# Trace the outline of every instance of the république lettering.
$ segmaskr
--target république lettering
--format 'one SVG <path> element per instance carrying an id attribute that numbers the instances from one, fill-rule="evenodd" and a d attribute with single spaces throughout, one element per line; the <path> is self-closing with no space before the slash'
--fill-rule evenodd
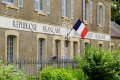
<path id="1" fill-rule="evenodd" d="M 62 29 L 56 27 L 55 29 L 55 27 L 51 27 L 43 26 L 43 32 L 46 32 L 56 34 L 60 34 L 60 30 Z"/>
<path id="2" fill-rule="evenodd" d="M 36 24 L 25 22 L 24 22 L 17 20 L 13 20 L 13 27 L 18 28 L 30 30 L 35 30 L 36 32 Z"/>

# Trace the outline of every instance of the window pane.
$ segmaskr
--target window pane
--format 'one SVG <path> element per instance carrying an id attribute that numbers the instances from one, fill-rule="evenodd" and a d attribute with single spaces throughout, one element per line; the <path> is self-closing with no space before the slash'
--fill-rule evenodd
<path id="1" fill-rule="evenodd" d="M 7 61 L 9 62 L 13 62 L 13 57 L 14 59 L 13 55 L 14 57 L 14 37 L 12 36 L 8 36 L 7 41 Z"/>
<path id="2" fill-rule="evenodd" d="M 102 44 L 99 44 L 99 48 L 102 48 Z"/>
<path id="3" fill-rule="evenodd" d="M 40 39 L 39 42 L 39 54 L 38 58 L 39 56 L 38 60 L 41 62 L 43 58 L 42 59 L 43 55 L 43 39 Z"/>
<path id="4" fill-rule="evenodd" d="M 76 49 L 77 43 L 75 41 L 73 44 L 73 56 L 76 56 Z"/>
<path id="5" fill-rule="evenodd" d="M 87 0 L 85 3 L 85 21 L 87 21 Z"/>
<path id="6" fill-rule="evenodd" d="M 68 8 L 68 3 L 67 5 L 68 1 L 66 0 L 65 9 L 66 10 L 65 13 L 65 17 L 67 17 L 68 11 L 67 12 Z"/>
<path id="7" fill-rule="evenodd" d="M 12 0 L 9 1 L 12 3 L 14 3 L 14 1 Z"/>
<path id="8" fill-rule="evenodd" d="M 55 56 L 59 56 L 59 41 L 57 39 L 55 42 Z"/>
<path id="9" fill-rule="evenodd" d="M 99 22 L 101 26 L 101 22 L 102 14 L 102 6 L 100 6 L 99 11 Z"/>
<path id="10" fill-rule="evenodd" d="M 43 0 L 39 0 L 39 10 L 43 10 Z"/>

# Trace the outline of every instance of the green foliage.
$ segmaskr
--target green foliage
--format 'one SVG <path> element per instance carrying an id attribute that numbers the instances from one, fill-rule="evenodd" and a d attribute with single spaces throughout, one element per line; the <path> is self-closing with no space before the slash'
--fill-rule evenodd
<path id="1" fill-rule="evenodd" d="M 15 69 L 15 66 L 8 64 L 10 65 L 4 64 L 3 64 L 1 60 L 0 63 L 0 80 L 26 80 L 24 75 L 23 74 L 20 70 L 18 71 L 16 67 Z"/>
<path id="2" fill-rule="evenodd" d="M 72 70 L 70 67 L 68 70 L 64 68 L 58 69 L 60 68 L 52 67 L 54 68 L 50 67 L 48 67 L 44 69 L 40 72 L 40 79 L 43 80 L 87 80 L 88 76 L 87 78 L 87 75 L 84 75 L 84 73 L 82 69 L 76 70 Z"/>
<path id="3" fill-rule="evenodd" d="M 73 69 L 75 70 L 69 69 L 71 72 L 71 73 L 75 79 L 76 80 L 87 80 L 88 78 L 88 76 L 84 74 L 83 69 L 79 68 L 80 69 Z"/>
<path id="4" fill-rule="evenodd" d="M 87 80 L 120 80 L 120 58 L 119 51 L 115 51 L 111 53 L 111 51 L 106 51 L 102 49 L 94 47 L 89 47 L 89 46 L 85 48 L 85 54 L 81 57 L 76 57 L 76 60 L 80 69 L 81 67 L 85 73 L 89 76 L 89 79 Z"/>
<path id="5" fill-rule="evenodd" d="M 63 68 L 61 69 L 57 68 L 53 67 L 55 68 L 49 67 L 48 67 L 44 69 L 40 72 L 40 79 L 45 80 L 74 80 L 74 79 L 71 73 L 67 70 Z"/>
<path id="6" fill-rule="evenodd" d="M 120 26 L 120 2 L 112 2 L 111 5 L 111 19 L 113 22 L 115 18 L 115 22 L 119 24 Z"/>

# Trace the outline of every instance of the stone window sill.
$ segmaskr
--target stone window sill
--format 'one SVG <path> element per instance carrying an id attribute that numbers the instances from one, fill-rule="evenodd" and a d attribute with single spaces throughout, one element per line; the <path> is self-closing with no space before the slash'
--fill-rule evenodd
<path id="1" fill-rule="evenodd" d="M 20 9 L 16 6 L 10 5 L 6 5 L 6 10 L 9 8 L 18 10 Z"/>
<path id="2" fill-rule="evenodd" d="M 71 19 L 67 18 L 64 18 L 64 21 L 67 21 L 71 23 Z"/>
<path id="3" fill-rule="evenodd" d="M 42 12 L 37 12 L 38 15 L 46 16 L 47 18 L 47 14 Z"/>

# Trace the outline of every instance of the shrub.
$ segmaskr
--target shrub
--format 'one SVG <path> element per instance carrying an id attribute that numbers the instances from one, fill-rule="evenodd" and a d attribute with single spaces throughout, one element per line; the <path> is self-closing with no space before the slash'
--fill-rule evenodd
<path id="1" fill-rule="evenodd" d="M 24 75 L 23 74 L 20 70 L 18 71 L 16 67 L 15 69 L 15 66 L 8 64 L 10 65 L 4 64 L 3 64 L 1 60 L 0 63 L 0 80 L 26 80 Z"/>
<path id="2" fill-rule="evenodd" d="M 43 80 L 74 80 L 74 79 L 71 73 L 69 73 L 71 72 L 63 68 L 59 69 L 60 68 L 53 67 L 53 68 L 49 66 L 50 67 L 47 67 L 40 72 L 40 79 Z"/>
<path id="3" fill-rule="evenodd" d="M 40 79 L 43 80 L 87 80 L 88 76 L 87 78 L 87 75 L 85 75 L 82 69 L 81 69 L 75 70 L 77 69 L 72 70 L 72 68 L 69 68 L 68 70 L 64 68 L 58 69 L 60 68 L 54 67 L 53 68 L 49 66 L 47 67 L 40 72 Z"/>
<path id="4" fill-rule="evenodd" d="M 79 68 L 82 68 L 85 73 L 89 76 L 89 80 L 120 80 L 120 56 L 118 56 L 119 51 L 115 51 L 111 53 L 111 51 L 106 51 L 102 49 L 94 47 L 91 47 L 89 46 L 85 48 L 85 55 L 84 53 L 82 57 L 78 57 L 77 55 L 76 60 L 78 64 L 77 64 Z"/>
<path id="5" fill-rule="evenodd" d="M 86 76 L 85 74 L 81 68 L 77 69 L 73 69 L 75 70 L 69 69 L 71 72 L 71 73 L 75 79 L 76 80 L 87 80 L 88 78 L 87 74 Z"/>

